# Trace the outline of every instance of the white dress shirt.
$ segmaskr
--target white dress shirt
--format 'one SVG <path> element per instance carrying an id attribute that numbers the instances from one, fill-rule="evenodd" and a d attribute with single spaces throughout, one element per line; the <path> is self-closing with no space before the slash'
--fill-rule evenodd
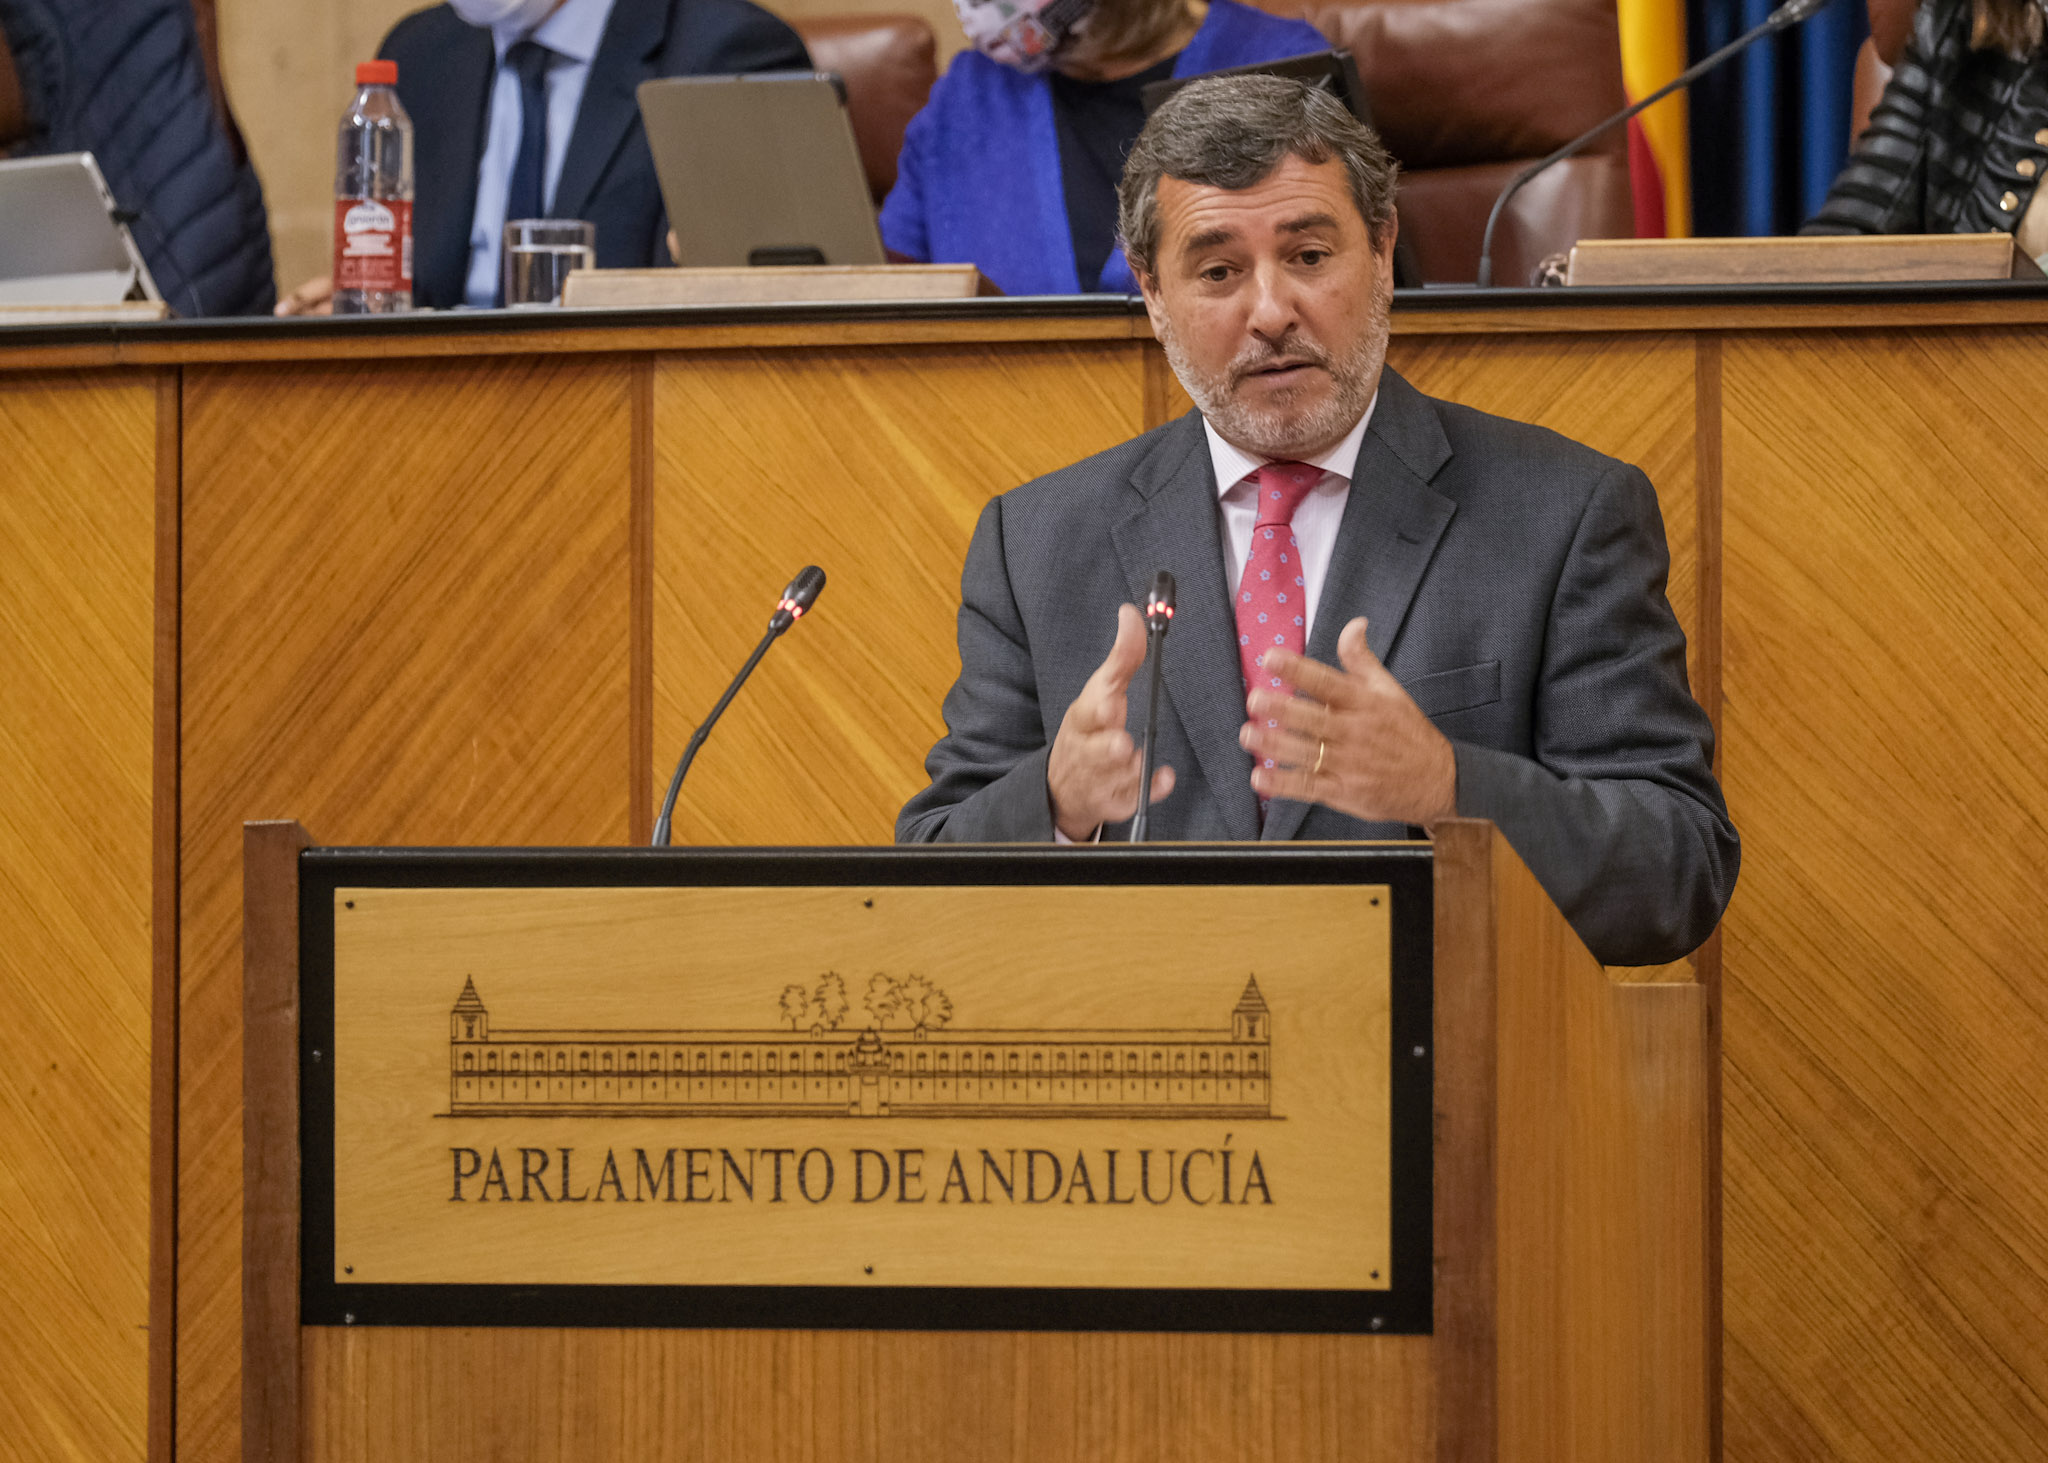
<path id="1" fill-rule="evenodd" d="M 1320 479 L 1298 506 L 1291 525 L 1301 557 L 1307 613 L 1303 629 L 1304 647 L 1313 630 L 1315 615 L 1334 549 L 1361 446 L 1377 400 L 1376 392 L 1359 421 L 1336 446 L 1306 462 L 1323 470 Z M 1221 437 L 1205 417 L 1203 423 L 1218 489 L 1223 525 L 1223 572 L 1232 603 L 1249 554 L 1257 520 L 1256 471 L 1272 459 L 1248 455 Z M 1055 826 L 1054 843 L 1064 845 L 1074 842 Z"/>
<path id="2" fill-rule="evenodd" d="M 528 37 L 559 56 L 545 76 L 547 131 L 543 183 L 543 200 L 552 207 L 566 152 L 595 55 L 616 0 L 565 0 L 529 37 L 512 24 L 492 27 L 497 64 L 479 173 L 470 241 L 470 263 L 465 285 L 465 304 L 486 308 L 496 304 L 510 180 L 521 142 L 522 112 L 518 74 L 504 64 L 510 46 Z"/>
<path id="3" fill-rule="evenodd" d="M 1357 423 L 1334 448 L 1306 462 L 1323 470 L 1321 478 L 1298 505 L 1291 525 L 1300 554 L 1304 581 L 1303 592 L 1308 609 L 1303 630 L 1304 646 L 1314 629 L 1315 617 L 1351 486 L 1351 478 L 1377 398 L 1376 394 Z M 1223 526 L 1223 566 L 1226 586 L 1233 597 L 1247 561 L 1257 521 L 1257 494 L 1252 475 L 1270 459 L 1250 455 L 1223 439 L 1205 417 L 1203 422 L 1218 490 Z"/>

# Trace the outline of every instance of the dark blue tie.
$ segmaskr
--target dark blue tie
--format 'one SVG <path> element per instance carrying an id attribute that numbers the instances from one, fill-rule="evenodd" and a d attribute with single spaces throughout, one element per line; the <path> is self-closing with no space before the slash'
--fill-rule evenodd
<path id="1" fill-rule="evenodd" d="M 519 78 L 521 106 L 520 143 L 512 171 L 506 206 L 506 221 L 543 217 L 546 146 L 546 104 L 545 75 L 556 54 L 532 40 L 522 40 L 509 47 L 505 60 Z"/>

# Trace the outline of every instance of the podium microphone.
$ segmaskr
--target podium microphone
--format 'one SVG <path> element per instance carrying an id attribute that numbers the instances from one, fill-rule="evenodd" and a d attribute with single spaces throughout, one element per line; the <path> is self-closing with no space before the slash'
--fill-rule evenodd
<path id="1" fill-rule="evenodd" d="M 1675 91 L 1688 86 L 1761 39 L 1798 25 L 1826 7 L 1831 0 L 1786 0 L 1757 26 L 1724 46 L 1642 100 L 1623 109 L 1519 173 L 1502 191 L 1490 212 L 1483 235 L 1475 287 L 1492 287 L 1493 238 L 1506 203 L 1526 184 L 1553 165 L 1571 157 L 1596 140 Z"/>
<path id="2" fill-rule="evenodd" d="M 773 643 L 813 606 L 827 579 L 821 568 L 814 565 L 803 568 L 784 590 L 766 632 L 702 724 L 693 733 L 672 776 L 654 828 L 652 847 L 670 846 L 672 815 L 682 783 L 694 758 L 718 720 Z"/>
<path id="3" fill-rule="evenodd" d="M 1138 807 L 1132 821 L 1129 841 L 1134 844 L 1145 842 L 1149 821 L 1150 788 L 1153 776 L 1158 703 L 1162 675 L 1163 643 L 1173 617 L 1176 588 L 1174 577 L 1169 571 L 1161 570 L 1156 573 L 1144 611 L 1149 666 L 1147 707 L 1143 728 Z"/>

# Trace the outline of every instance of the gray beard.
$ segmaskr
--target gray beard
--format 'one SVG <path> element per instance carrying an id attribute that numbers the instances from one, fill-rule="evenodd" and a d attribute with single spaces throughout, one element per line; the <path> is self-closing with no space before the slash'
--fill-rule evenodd
<path id="1" fill-rule="evenodd" d="M 1206 420 L 1224 439 L 1249 454 L 1270 459 L 1299 459 L 1343 437 L 1359 420 L 1370 401 L 1383 369 L 1389 330 L 1388 303 L 1375 286 L 1374 306 L 1367 331 L 1342 357 L 1332 357 L 1318 348 L 1310 352 L 1330 373 L 1337 389 L 1321 406 L 1301 416 L 1281 406 L 1259 409 L 1237 398 L 1234 389 L 1245 373 L 1282 352 L 1246 352 L 1217 374 L 1204 374 L 1192 365 L 1163 311 L 1158 336 L 1170 365 Z"/>

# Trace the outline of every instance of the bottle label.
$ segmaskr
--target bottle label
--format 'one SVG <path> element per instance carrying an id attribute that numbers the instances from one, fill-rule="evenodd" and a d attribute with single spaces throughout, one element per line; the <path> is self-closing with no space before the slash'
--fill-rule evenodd
<path id="1" fill-rule="evenodd" d="M 338 199 L 336 205 L 334 256 L 334 286 L 335 290 L 408 291 L 412 288 L 412 202 L 400 200 Z"/>

